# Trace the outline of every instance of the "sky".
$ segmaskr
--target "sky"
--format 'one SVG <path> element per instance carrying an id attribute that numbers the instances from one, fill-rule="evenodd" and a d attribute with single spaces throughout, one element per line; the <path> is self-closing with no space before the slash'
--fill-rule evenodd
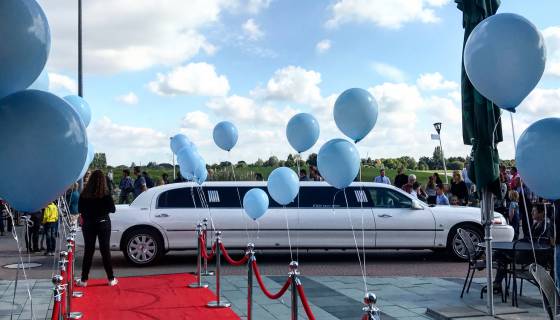
<path id="1" fill-rule="evenodd" d="M 437 142 L 430 139 L 434 122 L 443 122 L 442 140 L 445 156 L 467 156 L 471 148 L 462 144 L 460 106 L 460 70 L 463 35 L 462 14 L 451 0 L 331 0 L 325 1 L 275 0 L 88 0 L 83 3 L 84 97 L 92 108 L 92 121 L 88 129 L 88 137 L 97 152 L 105 152 L 110 165 L 173 161 L 168 138 L 178 133 L 184 133 L 194 142 L 208 163 L 243 160 L 252 162 L 275 155 L 282 159 L 294 152 L 286 140 L 285 127 L 290 118 L 300 112 L 310 112 L 320 121 L 321 133 L 318 143 L 302 156 L 318 151 L 321 145 L 330 139 L 344 137 L 335 125 L 332 112 L 336 97 L 347 88 L 358 87 L 371 91 L 379 106 L 378 121 L 370 134 L 356 146 L 362 157 L 381 158 L 408 156 L 416 158 L 431 155 Z M 530 124 L 541 118 L 560 115 L 560 8 L 560 0 L 506 0 L 497 11 L 517 13 L 532 21 L 542 33 L 547 47 L 547 68 L 538 86 L 518 108 L 513 120 L 516 137 Z M 52 36 L 52 46 L 47 66 L 51 91 L 60 95 L 77 94 L 77 5 L 75 1 L 39 0 L 49 20 Z M 213 126 L 224 119 L 235 123 L 239 130 L 239 142 L 229 154 L 215 146 L 212 139 Z M 497 146 L 503 159 L 514 158 L 513 133 L 509 114 L 503 113 L 504 141 Z"/>

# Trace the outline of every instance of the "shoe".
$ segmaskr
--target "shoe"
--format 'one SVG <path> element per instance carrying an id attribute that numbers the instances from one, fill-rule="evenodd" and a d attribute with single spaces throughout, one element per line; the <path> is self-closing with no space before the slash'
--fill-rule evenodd
<path id="1" fill-rule="evenodd" d="M 82 281 L 81 279 L 77 279 L 75 282 L 75 285 L 78 287 L 87 287 L 87 281 Z"/>
<path id="2" fill-rule="evenodd" d="M 43 254 L 43 255 L 48 256 L 49 254 L 49 252 L 45 251 Z"/>
<path id="3" fill-rule="evenodd" d="M 108 282 L 108 285 L 111 286 L 115 286 L 119 283 L 118 282 L 117 278 L 114 278 Z"/>
<path id="4" fill-rule="evenodd" d="M 54 252 L 49 252 L 48 255 L 50 256 L 54 256 Z"/>

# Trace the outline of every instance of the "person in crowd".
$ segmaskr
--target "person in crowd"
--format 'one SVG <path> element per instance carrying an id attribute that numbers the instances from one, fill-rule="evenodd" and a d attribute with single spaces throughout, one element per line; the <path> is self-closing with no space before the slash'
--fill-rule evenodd
<path id="1" fill-rule="evenodd" d="M 435 205 L 436 203 L 436 195 L 437 197 L 436 190 L 436 186 L 435 181 L 433 176 L 429 176 L 427 186 L 426 184 L 427 203 L 430 205 Z"/>
<path id="2" fill-rule="evenodd" d="M 120 193 L 119 198 L 119 203 L 122 204 L 128 204 L 129 202 L 129 195 L 133 193 L 134 193 L 134 183 L 131 177 L 130 176 L 130 170 L 128 169 L 124 169 L 123 172 L 123 176 L 119 184 Z"/>
<path id="3" fill-rule="evenodd" d="M 466 205 L 466 204 L 468 200 L 468 190 L 466 184 L 462 179 L 461 175 L 459 171 L 454 171 L 450 190 L 452 195 L 457 197 L 460 205 Z"/>
<path id="4" fill-rule="evenodd" d="M 76 285 L 82 287 L 86 287 L 94 253 L 96 240 L 99 240 L 99 248 L 102 258 L 103 264 L 107 277 L 109 286 L 115 286 L 118 282 L 114 275 L 111 260 L 110 246 L 111 226 L 111 222 L 109 214 L 115 212 L 115 206 L 104 177 L 102 171 L 97 170 L 92 173 L 91 178 L 79 198 L 79 211 L 81 212 L 83 220 L 82 230 L 85 244 L 81 278 L 76 281 Z"/>
<path id="5" fill-rule="evenodd" d="M 514 240 L 518 240 L 519 238 L 520 213 L 519 210 L 519 193 L 514 190 L 510 190 L 508 197 L 510 200 L 507 217 L 510 224 L 514 230 Z"/>
<path id="6" fill-rule="evenodd" d="M 396 177 L 395 175 L 394 185 L 395 187 L 400 188 L 407 183 L 408 183 L 408 175 L 407 175 L 403 173 L 404 169 L 401 167 L 399 167 L 397 173 Z"/>
<path id="7" fill-rule="evenodd" d="M 419 182 L 415 181 L 413 184 L 411 194 L 417 198 L 418 199 L 425 202 L 427 201 L 427 195 L 426 193 Z"/>
<path id="8" fill-rule="evenodd" d="M 478 197 L 477 188 L 475 184 L 472 184 L 470 189 L 469 196 L 468 205 L 471 206 L 476 207 L 479 205 L 479 201 Z"/>
<path id="9" fill-rule="evenodd" d="M 41 211 L 37 211 L 29 214 L 29 218 L 30 224 L 28 230 L 26 239 L 26 243 L 28 247 L 28 252 L 33 253 L 40 252 L 39 243 L 38 244 L 40 228 L 43 218 Z"/>
<path id="10" fill-rule="evenodd" d="M 255 180 L 258 181 L 263 181 L 264 179 L 261 173 L 257 172 L 255 174 Z"/>
<path id="11" fill-rule="evenodd" d="M 508 203 L 509 199 L 508 186 L 506 174 L 500 171 L 499 177 L 500 185 L 500 197 L 495 197 L 494 206 L 495 211 L 500 213 L 503 215 L 507 218 L 509 215 L 509 207 Z"/>
<path id="12" fill-rule="evenodd" d="M 134 170 L 134 176 L 135 174 L 136 178 L 134 181 L 133 190 L 134 188 L 134 198 L 138 197 L 140 194 L 148 189 L 147 186 L 146 182 L 145 177 L 141 174 L 140 167 L 135 167 Z"/>
<path id="13" fill-rule="evenodd" d="M 412 194 L 413 189 L 414 190 L 413 186 L 416 181 L 416 176 L 413 174 L 412 174 L 408 176 L 408 182 L 402 186 L 402 189 L 406 192 L 410 194 Z"/>
<path id="14" fill-rule="evenodd" d="M 84 175 L 83 179 L 82 177 L 83 183 L 84 185 L 87 184 L 88 181 L 91 174 L 91 171 L 88 170 Z"/>
<path id="15" fill-rule="evenodd" d="M 442 179 L 441 179 L 439 174 L 436 172 L 435 171 L 433 175 L 436 185 L 440 184 L 444 184 L 443 183 Z"/>
<path id="16" fill-rule="evenodd" d="M 472 183 L 472 182 L 468 175 L 468 170 L 466 166 L 462 169 L 461 174 L 462 178 L 465 183 L 467 187 L 467 190 L 470 190 Z"/>
<path id="17" fill-rule="evenodd" d="M 59 216 L 58 209 L 54 203 L 50 203 L 43 211 L 43 217 L 42 221 L 45 235 L 46 239 L 46 248 L 45 255 L 53 256 L 56 248 L 56 235 Z"/>
<path id="18" fill-rule="evenodd" d="M 147 189 L 154 187 L 154 183 L 150 176 L 149 175 L 146 171 L 143 171 L 142 174 L 145 180 Z"/>
<path id="19" fill-rule="evenodd" d="M 70 215 L 71 223 L 73 225 L 77 225 L 79 217 L 78 204 L 80 194 L 79 191 L 79 184 L 75 183 L 72 188 L 72 191 L 70 196 L 70 200 L 68 203 Z"/>
<path id="20" fill-rule="evenodd" d="M 457 196 L 453 195 L 452 197 L 451 195 L 450 204 L 452 206 L 459 206 L 461 205 L 459 200 Z"/>
<path id="21" fill-rule="evenodd" d="M 511 167 L 510 170 L 511 177 L 510 178 L 510 190 L 515 190 L 519 192 L 517 189 L 520 187 L 520 179 L 517 168 L 515 167 Z"/>
<path id="22" fill-rule="evenodd" d="M 300 169 L 299 174 L 299 180 L 302 181 L 308 181 L 310 180 L 305 169 L 301 168 L 303 169 Z"/>
<path id="23" fill-rule="evenodd" d="M 110 193 L 112 194 L 114 189 L 113 174 L 113 173 L 110 169 L 106 176 L 106 180 Z"/>
<path id="24" fill-rule="evenodd" d="M 310 165 L 309 169 L 310 171 L 310 180 L 315 181 L 323 181 L 323 179 L 316 166 Z"/>
<path id="25" fill-rule="evenodd" d="M 380 175 L 376 177 L 375 176 L 374 182 L 377 183 L 389 184 L 390 186 L 391 182 L 390 180 L 385 174 L 385 169 L 381 169 L 380 171 Z"/>
<path id="26" fill-rule="evenodd" d="M 551 223 L 545 214 L 545 204 L 539 203 L 533 207 L 532 212 L 533 223 L 532 232 L 532 238 L 536 240 L 541 243 L 550 244 L 553 237 Z"/>
<path id="27" fill-rule="evenodd" d="M 514 179 L 518 182 L 514 182 L 520 186 L 516 189 L 511 189 L 517 191 L 519 195 L 519 207 L 521 223 L 523 234 L 523 239 L 529 239 L 529 232 L 533 227 L 533 220 L 531 216 L 532 214 L 533 205 L 531 201 L 529 189 L 523 184 L 520 182 L 520 178 L 518 176 Z"/>
<path id="28" fill-rule="evenodd" d="M 167 173 L 163 173 L 161 178 L 163 186 L 164 185 L 169 184 L 169 177 Z M 210 175 L 210 172 L 209 173 Z"/>
<path id="29" fill-rule="evenodd" d="M 449 201 L 446 195 L 445 196 L 445 192 L 443 184 L 437 184 L 436 189 L 436 205 L 450 205 Z"/>

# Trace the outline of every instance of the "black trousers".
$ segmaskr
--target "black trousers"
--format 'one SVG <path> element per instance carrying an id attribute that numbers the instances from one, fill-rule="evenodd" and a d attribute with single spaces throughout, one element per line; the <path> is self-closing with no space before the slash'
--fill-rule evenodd
<path id="1" fill-rule="evenodd" d="M 82 228 L 85 246 L 83 259 L 81 281 L 87 281 L 92 263 L 93 256 L 95 251 L 95 245 L 97 238 L 99 241 L 99 248 L 102 258 L 103 264 L 108 280 L 114 279 L 113 268 L 112 270 L 110 247 L 111 223 L 108 218 L 97 222 L 85 222 Z"/>

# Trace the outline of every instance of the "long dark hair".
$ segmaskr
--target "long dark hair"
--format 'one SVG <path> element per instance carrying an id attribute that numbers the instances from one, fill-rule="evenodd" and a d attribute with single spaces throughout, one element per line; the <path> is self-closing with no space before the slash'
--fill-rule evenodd
<path id="1" fill-rule="evenodd" d="M 105 176 L 101 170 L 95 170 L 91 175 L 81 195 L 85 198 L 102 198 L 109 195 L 109 191 L 106 180 Z"/>

